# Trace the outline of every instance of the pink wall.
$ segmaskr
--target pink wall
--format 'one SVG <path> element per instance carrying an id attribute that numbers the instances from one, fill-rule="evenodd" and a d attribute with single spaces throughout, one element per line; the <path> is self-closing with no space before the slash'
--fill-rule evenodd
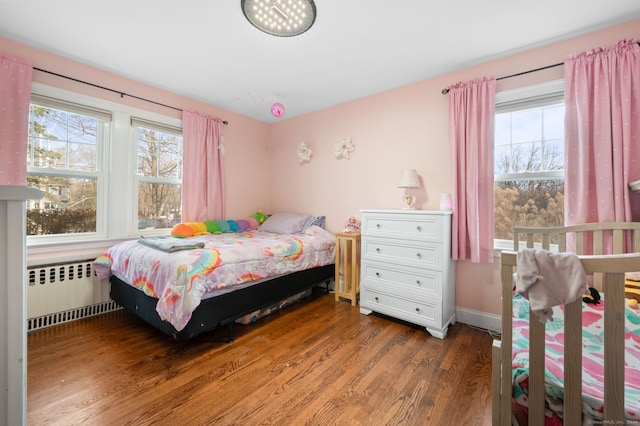
<path id="1" fill-rule="evenodd" d="M 268 195 L 260 183 L 267 174 L 267 124 L 188 98 L 135 81 L 122 76 L 98 69 L 0 36 L 0 51 L 21 57 L 32 62 L 33 66 L 150 100 L 182 109 L 191 109 L 201 113 L 219 117 L 229 122 L 224 131 L 226 153 L 225 162 L 228 200 L 227 205 L 227 217 L 232 218 L 246 217 L 261 208 L 267 209 L 269 202 Z M 177 118 L 181 118 L 182 112 L 125 96 L 121 98 L 119 94 L 111 92 L 40 72 L 34 70 L 34 81 L 48 85 Z M 128 143 L 128 141 L 116 141 L 116 143 Z"/>
<path id="2" fill-rule="evenodd" d="M 420 209 L 439 209 L 440 193 L 451 192 L 452 185 L 448 135 L 448 97 L 441 94 L 441 90 L 451 84 L 489 75 L 499 77 L 562 62 L 566 54 L 580 52 L 605 45 L 612 45 L 623 38 L 639 38 L 640 19 L 631 22 L 496 60 L 314 113 L 273 124 L 268 129 L 270 206 L 272 212 L 289 211 L 327 215 L 327 228 L 339 232 L 348 216 L 358 215 L 361 208 L 399 208 L 402 191 L 396 187 L 402 170 L 415 167 L 422 179 L 423 188 L 416 192 Z M 494 314 L 500 314 L 499 261 L 492 264 L 475 264 L 460 261 L 457 266 L 456 305 L 461 308 Z M 552 69 L 497 82 L 498 91 L 562 78 L 562 66 Z M 332 147 L 338 140 L 350 136 L 356 147 L 350 160 L 335 160 Z M 296 151 L 300 142 L 305 142 L 313 151 L 312 162 L 301 165 L 297 162 Z"/>
<path id="3" fill-rule="evenodd" d="M 0 37 L 0 51 L 25 58 L 38 67 L 180 108 L 189 108 L 230 121 L 225 130 L 227 193 L 227 217 L 241 217 L 260 208 L 270 212 L 287 211 L 327 215 L 327 229 L 339 232 L 348 216 L 358 215 L 361 208 L 399 208 L 402 190 L 395 187 L 404 168 L 416 168 L 422 179 L 423 187 L 415 192 L 421 209 L 438 209 L 440 193 L 451 191 L 452 184 L 448 140 L 448 97 L 441 94 L 441 90 L 451 84 L 488 75 L 498 77 L 561 62 L 567 53 L 579 52 L 614 43 L 622 38 L 639 38 L 640 19 L 631 22 L 493 61 L 306 115 L 269 125 L 105 71 L 38 49 Z M 478 265 L 460 261 L 457 266 L 456 306 L 499 315 L 499 263 Z M 111 93 L 35 71 L 34 81 L 179 118 L 180 112 Z M 562 67 L 497 82 L 499 91 L 561 78 Z M 336 160 L 333 154 L 334 143 L 348 136 L 357 147 L 350 160 Z M 313 151 L 312 162 L 299 165 L 295 153 L 300 142 L 305 142 Z"/>

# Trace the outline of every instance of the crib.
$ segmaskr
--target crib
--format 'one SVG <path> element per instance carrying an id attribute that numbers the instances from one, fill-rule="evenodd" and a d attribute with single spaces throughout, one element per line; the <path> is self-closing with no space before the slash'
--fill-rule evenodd
<path id="1" fill-rule="evenodd" d="M 602 292 L 604 301 L 604 388 L 603 419 L 600 424 L 626 424 L 624 407 L 625 347 L 625 309 L 629 309 L 625 299 L 625 273 L 640 271 L 640 223 L 597 223 L 548 228 L 514 228 L 514 251 L 503 252 L 501 258 L 502 304 L 502 337 L 494 342 L 492 356 L 493 381 L 492 410 L 493 425 L 507 425 L 518 422 L 513 409 L 512 349 L 513 339 L 513 293 L 514 272 L 517 267 L 517 250 L 523 247 L 540 248 L 551 251 L 565 252 L 570 245 L 570 251 L 578 254 L 587 275 L 592 277 L 594 287 Z M 583 425 L 583 416 L 582 317 L 583 301 L 579 299 L 564 306 L 564 385 L 562 403 L 564 425 Z M 530 425 L 545 425 L 545 324 L 533 319 L 529 324 L 528 418 L 524 420 Z"/>

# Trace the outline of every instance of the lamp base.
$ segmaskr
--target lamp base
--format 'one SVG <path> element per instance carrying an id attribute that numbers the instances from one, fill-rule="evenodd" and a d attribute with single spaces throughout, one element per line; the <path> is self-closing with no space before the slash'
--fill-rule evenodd
<path id="1" fill-rule="evenodd" d="M 402 209 L 413 210 L 415 210 L 414 204 L 416 199 L 415 196 L 410 195 L 408 194 L 404 194 L 402 198 L 403 205 Z"/>

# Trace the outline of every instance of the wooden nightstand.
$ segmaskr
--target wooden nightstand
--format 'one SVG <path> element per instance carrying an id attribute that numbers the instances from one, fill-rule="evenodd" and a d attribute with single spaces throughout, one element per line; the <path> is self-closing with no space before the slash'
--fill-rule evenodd
<path id="1" fill-rule="evenodd" d="M 352 306 L 356 306 L 359 292 L 360 270 L 360 243 L 361 233 L 336 233 L 335 268 L 335 300 L 338 301 L 340 297 L 346 298 L 351 301 Z"/>

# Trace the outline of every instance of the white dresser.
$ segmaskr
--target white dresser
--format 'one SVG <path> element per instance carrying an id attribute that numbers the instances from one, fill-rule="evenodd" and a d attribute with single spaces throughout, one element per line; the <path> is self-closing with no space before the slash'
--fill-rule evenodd
<path id="1" fill-rule="evenodd" d="M 430 334 L 441 339 L 445 337 L 449 324 L 455 324 L 455 265 L 451 258 L 451 211 L 387 210 L 361 210 L 361 254 L 360 313 L 369 315 L 373 311 L 426 327 Z"/>

